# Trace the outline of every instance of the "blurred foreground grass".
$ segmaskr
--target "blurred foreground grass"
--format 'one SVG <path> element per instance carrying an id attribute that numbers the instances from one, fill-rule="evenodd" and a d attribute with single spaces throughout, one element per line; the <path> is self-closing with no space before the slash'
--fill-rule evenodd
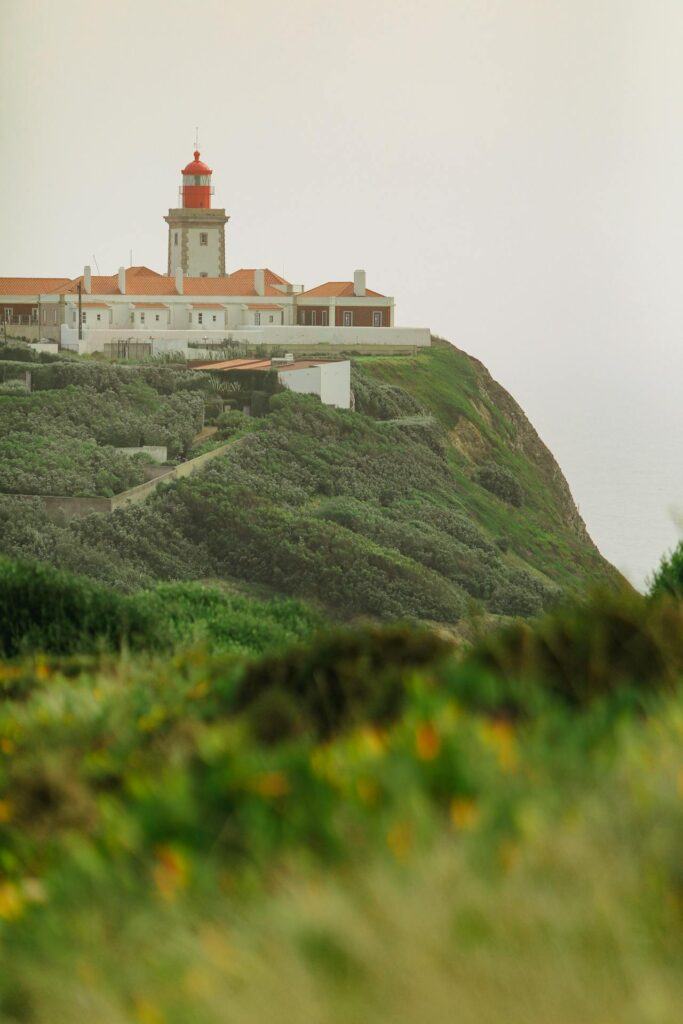
<path id="1" fill-rule="evenodd" d="M 370 627 L 323 636 L 312 644 L 254 662 L 192 650 L 169 659 L 140 655 L 50 661 L 40 658 L 3 665 L 0 748 L 0 1021 L 46 1024 L 87 1021 L 145 1024 L 300 1024 L 374 1024 L 456 1020 L 465 1024 L 674 1024 L 683 1004 L 683 697 L 679 683 L 683 637 L 679 604 L 601 596 L 520 630 L 517 626 L 484 641 L 464 660 L 426 630 Z M 561 651 L 571 650 L 573 672 L 568 677 Z"/>

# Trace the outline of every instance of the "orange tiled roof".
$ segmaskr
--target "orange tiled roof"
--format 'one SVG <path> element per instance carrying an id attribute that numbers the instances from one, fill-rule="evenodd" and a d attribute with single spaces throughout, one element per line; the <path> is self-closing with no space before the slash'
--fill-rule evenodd
<path id="1" fill-rule="evenodd" d="M 201 371 L 208 370 L 226 371 L 231 370 L 266 370 L 270 368 L 271 359 L 258 359 L 236 358 L 231 360 L 210 362 L 192 366 L 192 369 Z"/>
<path id="2" fill-rule="evenodd" d="M 207 310 L 215 310 L 224 311 L 225 308 L 224 305 L 217 303 L 191 303 L 192 309 Z"/>
<path id="3" fill-rule="evenodd" d="M 255 303 L 247 304 L 247 308 L 251 310 L 264 310 L 269 311 L 278 310 L 282 310 L 283 306 L 276 304 Z"/>
<path id="4" fill-rule="evenodd" d="M 267 371 L 273 369 L 280 373 L 323 365 L 329 362 L 339 362 L 343 360 L 298 360 L 287 363 L 278 363 L 273 367 L 271 359 L 258 359 L 237 358 L 226 361 L 217 361 L 192 365 L 192 370 L 205 371 L 218 371 L 222 372 L 231 371 Z"/>
<path id="5" fill-rule="evenodd" d="M 135 308 L 151 308 L 168 309 L 168 305 L 164 303 L 138 302 L 133 304 Z"/>
<path id="6" fill-rule="evenodd" d="M 65 278 L 2 277 L 0 281 L 0 294 L 7 295 L 35 295 L 49 293 L 69 283 L 70 279 Z"/>
<path id="7" fill-rule="evenodd" d="M 330 281 L 303 292 L 299 294 L 299 297 L 307 296 L 312 297 L 354 297 L 354 283 L 351 281 L 342 281 L 340 282 Z M 370 289 L 366 289 L 365 296 L 386 298 L 387 297 Z"/>
<path id="8" fill-rule="evenodd" d="M 182 294 L 189 298 L 196 296 L 223 296 L 233 295 L 244 296 L 257 295 L 254 285 L 254 269 L 241 269 L 222 277 L 184 277 Z M 134 296 L 141 295 L 178 295 L 174 276 L 160 275 L 144 267 L 126 268 L 126 294 Z M 119 295 L 118 274 L 106 276 L 91 276 L 91 295 Z M 264 270 L 265 295 L 282 298 L 283 293 L 275 284 L 288 285 L 286 281 L 269 269 Z M 84 277 L 80 276 L 72 280 L 58 279 L 60 285 L 51 290 L 55 292 L 73 294 L 77 293 L 79 281 L 84 286 Z"/>

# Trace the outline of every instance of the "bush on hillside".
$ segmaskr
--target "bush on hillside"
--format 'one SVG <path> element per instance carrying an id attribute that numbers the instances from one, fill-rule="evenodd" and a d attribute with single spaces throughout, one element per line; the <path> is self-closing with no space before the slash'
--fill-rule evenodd
<path id="1" fill-rule="evenodd" d="M 650 582 L 650 593 L 654 596 L 666 594 L 679 598 L 683 598 L 683 540 L 669 555 L 664 557 Z"/>
<path id="2" fill-rule="evenodd" d="M 521 507 L 524 499 L 524 494 L 521 486 L 510 470 L 494 463 L 488 463 L 478 468 L 475 477 L 476 481 L 483 487 L 500 499 L 515 507 Z"/>
<path id="3" fill-rule="evenodd" d="M 351 385 L 355 401 L 355 411 L 377 420 L 389 420 L 424 414 L 425 410 L 415 398 L 402 388 L 392 385 L 382 383 L 360 373 L 357 368 L 352 366 Z"/>
<path id="4" fill-rule="evenodd" d="M 479 641 L 463 663 L 463 677 L 492 677 L 512 688 L 533 683 L 573 707 L 580 707 L 595 699 L 629 687 L 646 694 L 654 688 L 673 687 L 683 674 L 683 603 L 664 598 L 659 601 L 649 601 L 633 591 L 624 589 L 597 592 L 588 598 L 561 606 L 531 624 L 518 622 Z"/>
<path id="5" fill-rule="evenodd" d="M 101 446 L 92 441 L 70 437 L 42 436 L 26 432 L 10 432 L 0 439 L 0 493 L 87 496 L 112 496 L 143 482 L 146 459 L 144 455 L 129 456 L 108 446 Z"/>
<path id="6" fill-rule="evenodd" d="M 436 667 L 441 659 L 452 652 L 452 646 L 433 632 L 398 625 L 390 627 L 366 626 L 352 630 L 341 630 L 326 634 L 307 646 L 298 647 L 278 656 L 271 656 L 248 665 L 235 696 L 235 711 L 247 711 L 255 736 L 266 742 L 276 742 L 295 735 L 308 734 L 323 739 L 359 724 L 380 724 L 398 717 L 406 698 L 406 674 L 423 666 Z"/>
<path id="7" fill-rule="evenodd" d="M 44 652 L 54 654 L 71 654 L 105 650 L 119 650 L 124 644 L 134 649 L 157 649 L 169 643 L 163 624 L 144 599 L 124 596 L 86 579 L 78 578 L 44 565 L 8 561 L 0 558 L 0 656 L 11 657 L 29 652 Z"/>

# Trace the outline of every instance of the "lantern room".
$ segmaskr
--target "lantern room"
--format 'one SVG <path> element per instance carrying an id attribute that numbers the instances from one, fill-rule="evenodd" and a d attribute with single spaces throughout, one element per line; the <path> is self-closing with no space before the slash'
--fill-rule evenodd
<path id="1" fill-rule="evenodd" d="M 180 202 L 182 207 L 188 209 L 211 209 L 211 197 L 214 192 L 211 182 L 212 169 L 199 159 L 201 153 L 195 149 L 194 158 L 182 171 L 182 186 L 180 190 Z"/>

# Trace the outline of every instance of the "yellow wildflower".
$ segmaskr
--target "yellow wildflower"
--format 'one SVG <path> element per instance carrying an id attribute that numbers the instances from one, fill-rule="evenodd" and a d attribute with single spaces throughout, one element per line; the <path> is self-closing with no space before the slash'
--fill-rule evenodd
<path id="1" fill-rule="evenodd" d="M 200 680 L 188 691 L 188 699 L 199 699 L 203 697 L 208 693 L 209 687 L 206 680 Z"/>
<path id="2" fill-rule="evenodd" d="M 9 882 L 0 883 L 0 918 L 9 921 L 18 919 L 22 915 L 24 908 L 24 901 L 20 889 L 16 884 Z"/>
<path id="3" fill-rule="evenodd" d="M 424 723 L 419 726 L 416 735 L 416 749 L 418 757 L 422 760 L 427 761 L 433 760 L 438 756 L 441 746 L 441 741 L 438 733 L 432 723 Z"/>
<path id="4" fill-rule="evenodd" d="M 285 795 L 290 791 L 289 781 L 283 772 L 279 771 L 271 771 L 262 773 L 255 778 L 252 783 L 252 789 L 257 793 L 262 796 L 270 798 L 280 797 Z"/>
<path id="5" fill-rule="evenodd" d="M 165 1020 L 165 1016 L 159 1007 L 145 997 L 138 997 L 135 1001 L 135 1014 L 138 1024 L 164 1024 Z"/>
<path id="6" fill-rule="evenodd" d="M 387 844 L 396 859 L 402 862 L 407 860 L 413 844 L 413 833 L 410 823 L 400 822 L 392 826 L 387 835 Z"/>
<path id="7" fill-rule="evenodd" d="M 0 799 L 0 824 L 9 822 L 12 817 L 13 810 L 11 801 L 8 799 Z"/>
<path id="8" fill-rule="evenodd" d="M 500 767 L 506 772 L 515 772 L 518 766 L 518 754 L 516 740 L 512 725 L 506 721 L 498 721 L 490 723 L 485 723 L 482 727 L 481 733 L 483 741 L 496 753 Z"/>
<path id="9" fill-rule="evenodd" d="M 185 857 L 180 851 L 168 846 L 163 846 L 158 848 L 155 855 L 156 861 L 152 870 L 152 874 L 155 885 L 162 898 L 169 902 L 173 901 L 179 892 L 186 887 L 188 879 L 188 865 Z"/>
<path id="10" fill-rule="evenodd" d="M 472 829 L 476 826 L 479 816 L 479 809 L 472 798 L 467 798 L 457 797 L 452 799 L 450 806 L 450 818 L 453 825 L 460 830 L 466 831 Z"/>
<path id="11" fill-rule="evenodd" d="M 10 755 L 15 750 L 15 745 L 13 741 L 9 737 L 3 736 L 5 737 L 0 737 L 0 751 L 6 755 Z"/>
<path id="12" fill-rule="evenodd" d="M 379 793 L 378 785 L 375 780 L 367 778 L 359 778 L 356 783 L 356 791 L 361 802 L 367 805 L 372 805 L 376 803 Z"/>

